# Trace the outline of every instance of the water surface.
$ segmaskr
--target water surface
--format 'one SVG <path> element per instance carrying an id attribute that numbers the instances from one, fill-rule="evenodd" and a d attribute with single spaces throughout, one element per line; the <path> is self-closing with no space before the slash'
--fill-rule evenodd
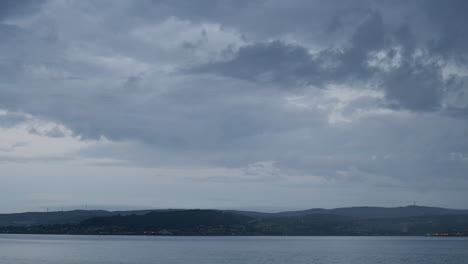
<path id="1" fill-rule="evenodd" d="M 218 264 L 231 264 L 235 263 L 248 264 L 276 263 L 313 264 L 395 264 L 400 263 L 423 264 L 457 264 L 468 263 L 468 238 L 412 237 L 155 237 L 121 236 L 80 236 L 58 235 L 0 235 L 0 264 L 22 264 L 26 263 L 43 264 L 100 264 L 129 263 L 133 264 L 166 263 L 182 264 L 189 263 Z"/>

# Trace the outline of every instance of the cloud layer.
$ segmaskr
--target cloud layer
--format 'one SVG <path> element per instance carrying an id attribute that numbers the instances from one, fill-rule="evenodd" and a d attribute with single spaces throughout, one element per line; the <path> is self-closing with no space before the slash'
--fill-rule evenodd
<path id="1" fill-rule="evenodd" d="M 26 191 L 4 192 L 15 201 L 0 203 L 0 211 L 14 211 L 52 205 L 71 205 L 84 203 L 111 204 L 122 191 L 129 199 L 118 199 L 117 203 L 133 206 L 178 207 L 240 207 L 277 205 L 282 208 L 332 207 L 357 204 L 400 205 L 416 200 L 432 205 L 462 207 L 468 185 L 468 109 L 467 62 L 466 1 L 383 1 L 376 3 L 365 1 L 247 1 L 208 0 L 195 2 L 177 1 L 3 1 L 0 5 L 0 165 L 8 188 L 29 180 L 39 181 L 36 187 Z M 102 192 L 90 186 L 93 181 L 103 184 L 110 174 L 118 175 L 116 191 Z M 68 197 L 64 199 L 31 200 L 27 197 Z M 148 189 L 148 184 L 161 192 L 158 196 Z M 66 187 L 65 181 L 74 181 L 76 188 Z M 130 191 L 123 191 L 128 184 L 135 187 Z M 48 187 L 58 181 L 57 189 Z"/>

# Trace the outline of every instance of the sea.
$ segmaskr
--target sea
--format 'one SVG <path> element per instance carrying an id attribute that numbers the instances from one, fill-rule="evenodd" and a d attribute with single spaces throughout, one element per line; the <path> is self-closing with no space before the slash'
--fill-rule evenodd
<path id="1" fill-rule="evenodd" d="M 202 237 L 126 236 L 89 236 L 67 235 L 0 235 L 0 264 L 116 264 L 120 263 L 131 264 L 152 264 L 156 263 L 167 264 L 190 264 L 194 263 L 207 264 L 261 264 L 265 263 L 322 264 L 461 264 L 468 263 L 468 237 L 231 237 Z"/>

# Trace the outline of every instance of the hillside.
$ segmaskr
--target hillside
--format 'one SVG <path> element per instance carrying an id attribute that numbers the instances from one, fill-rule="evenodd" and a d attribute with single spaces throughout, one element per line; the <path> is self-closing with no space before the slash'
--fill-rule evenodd
<path id="1" fill-rule="evenodd" d="M 143 215 L 135 215 L 100 217 L 92 218 L 81 222 L 82 226 L 88 227 L 92 226 L 96 227 L 111 226 L 117 226 L 133 230 L 142 230 L 166 228 L 167 229 L 187 229 L 194 228 L 198 226 L 207 226 L 212 227 L 236 225 L 249 223 L 247 222 L 253 219 L 247 216 L 216 210 L 180 210 L 182 211 L 153 212 Z"/>
<path id="2" fill-rule="evenodd" d="M 281 212 L 274 215 L 279 216 L 300 216 L 314 214 L 327 214 L 345 216 L 361 219 L 393 218 L 397 218 L 421 216 L 446 215 L 453 215 L 468 214 L 468 210 L 461 210 L 441 208 L 437 207 L 415 206 L 407 206 L 405 207 L 395 207 L 391 208 L 381 207 L 354 207 L 330 209 L 312 209 L 300 211 Z"/>
<path id="3" fill-rule="evenodd" d="M 147 210 L 125 211 L 111 211 L 113 212 L 102 210 L 77 210 L 67 211 L 45 212 L 32 212 L 8 214 L 0 214 L 0 226 L 17 226 L 40 225 L 48 225 L 72 223 L 78 223 L 84 220 L 89 219 L 95 217 L 107 216 L 122 215 L 129 215 L 133 214 L 140 215 L 155 211 L 167 211 L 171 209 L 165 210 Z"/>
<path id="4" fill-rule="evenodd" d="M 452 222 L 460 219 L 461 225 L 465 225 L 465 220 L 468 216 L 468 210 L 458 210 L 433 207 L 413 206 L 389 208 L 379 207 L 356 207 L 329 209 L 314 209 L 273 213 L 268 213 L 248 211 L 220 210 L 188 210 L 176 209 L 125 211 L 81 210 L 58 212 L 37 212 L 0 215 L 0 227 L 18 227 L 20 231 L 22 227 L 43 226 L 43 231 L 47 233 L 47 226 L 60 225 L 71 225 L 79 228 L 73 232 L 95 232 L 101 231 L 111 233 L 115 231 L 109 230 L 110 226 L 119 227 L 115 230 L 125 232 L 138 232 L 145 230 L 174 229 L 192 234 L 200 231 L 200 226 L 215 228 L 230 226 L 229 232 L 217 228 L 217 234 L 234 233 L 263 234 L 279 234 L 283 232 L 294 234 L 343 234 L 360 232 L 364 232 L 368 226 L 375 234 L 376 230 L 393 234 L 403 226 L 405 231 L 408 226 L 429 226 L 423 221 L 432 221 L 446 227 L 453 226 Z M 56 230 L 53 232 L 72 232 L 69 228 L 65 228 L 61 231 Z M 465 230 L 460 225 L 456 228 Z M 419 224 L 408 224 L 416 221 Z"/>
<path id="5" fill-rule="evenodd" d="M 241 235 L 293 235 L 297 236 L 310 235 L 374 235 L 422 235 L 440 233 L 449 235 L 464 236 L 468 233 L 468 214 L 425 215 L 395 218 L 369 218 L 365 219 L 347 216 L 327 214 L 290 215 L 282 216 L 254 217 L 238 213 L 216 210 L 176 210 L 174 211 L 155 211 L 140 215 L 134 214 L 126 215 L 101 216 L 88 219 L 79 223 L 48 225 L 20 226 L 0 227 L 0 233 L 51 234 L 87 234 L 110 235 Z"/>

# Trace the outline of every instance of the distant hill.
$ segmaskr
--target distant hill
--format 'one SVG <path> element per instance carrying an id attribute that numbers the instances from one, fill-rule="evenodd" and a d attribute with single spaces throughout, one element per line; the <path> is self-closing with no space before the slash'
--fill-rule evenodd
<path id="1" fill-rule="evenodd" d="M 354 207 L 330 209 L 313 209 L 297 211 L 291 211 L 275 213 L 269 213 L 249 211 L 221 210 L 210 210 L 213 211 L 225 212 L 257 219 L 272 218 L 298 217 L 312 215 L 327 215 L 354 218 L 355 219 L 389 219 L 424 216 L 453 215 L 468 215 L 468 210 L 458 210 L 434 207 L 416 206 L 407 206 L 405 207 L 395 207 L 391 208 L 379 207 Z M 115 211 L 95 210 L 80 210 L 57 212 L 34 212 L 10 214 L 0 214 L 0 226 L 18 226 L 41 225 L 49 225 L 75 223 L 79 223 L 85 220 L 98 217 L 125 216 L 135 215 L 137 216 L 155 212 L 166 212 L 191 211 L 182 209 L 160 209 L 158 210 Z"/>
<path id="2" fill-rule="evenodd" d="M 0 233 L 13 234 L 69 234 L 122 235 L 218 235 L 226 236 L 237 235 L 262 235 L 327 236 L 353 236 L 357 235 L 370 236 L 379 236 L 408 235 L 419 236 L 428 234 L 439 235 L 468 236 L 468 214 L 463 211 L 456 215 L 454 211 L 447 211 L 431 208 L 412 207 L 396 208 L 376 208 L 360 207 L 358 208 L 345 208 L 330 210 L 316 209 L 297 212 L 272 213 L 274 214 L 241 211 L 203 210 L 198 209 L 184 210 L 163 210 L 146 212 L 142 211 L 120 213 L 103 211 L 85 213 L 102 213 L 106 216 L 91 217 L 80 222 L 66 223 L 61 224 L 0 226 Z M 83 211 L 73 211 L 74 216 L 68 215 L 69 218 L 55 218 L 55 221 L 64 221 L 87 217 Z"/>
<path id="3" fill-rule="evenodd" d="M 382 207 L 353 207 L 330 209 L 312 209 L 300 211 L 281 212 L 274 215 L 279 216 L 300 216 L 312 214 L 327 214 L 345 216 L 361 219 L 376 219 L 380 218 L 384 219 L 391 218 L 398 218 L 420 216 L 450 215 L 468 214 L 468 210 L 461 210 L 421 206 L 406 206 L 404 207 L 394 207 L 390 208 Z"/>
<path id="4" fill-rule="evenodd" d="M 168 229 L 188 229 L 195 228 L 199 226 L 215 227 L 246 224 L 253 219 L 251 217 L 217 210 L 201 210 L 196 209 L 192 210 L 169 211 L 165 212 L 153 212 L 143 215 L 131 214 L 133 215 L 98 217 L 82 221 L 81 225 L 86 227 L 89 226 L 99 227 L 108 226 L 117 226 L 125 228 L 127 230 L 135 230 Z"/>
<path id="5" fill-rule="evenodd" d="M 139 215 L 146 214 L 150 212 L 159 211 L 168 211 L 172 209 L 166 209 L 164 210 L 147 210 L 125 211 L 113 211 L 113 212 L 102 210 L 77 210 L 67 211 L 45 212 L 32 212 L 8 214 L 0 214 L 0 226 L 16 226 L 39 225 L 49 225 L 69 223 L 78 223 L 84 220 L 89 219 L 95 217 L 105 216 L 126 215 L 134 214 Z"/>

